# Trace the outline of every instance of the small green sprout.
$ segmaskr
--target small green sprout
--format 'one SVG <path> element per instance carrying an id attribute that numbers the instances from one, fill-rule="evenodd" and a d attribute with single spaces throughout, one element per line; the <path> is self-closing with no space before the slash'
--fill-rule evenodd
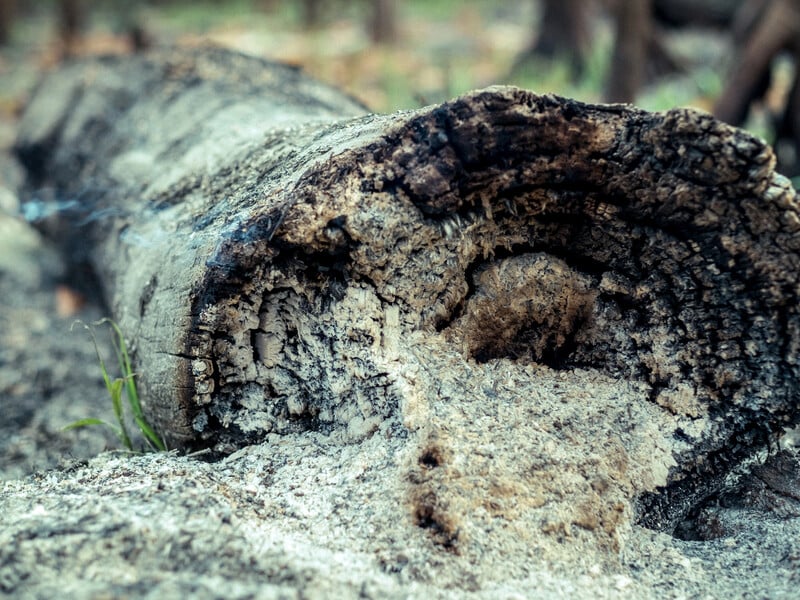
<path id="1" fill-rule="evenodd" d="M 114 432 L 124 447 L 130 451 L 135 451 L 134 446 L 125 423 L 125 412 L 122 397 L 124 391 L 134 421 L 149 445 L 148 451 L 166 451 L 166 445 L 146 419 L 142 410 L 127 348 L 123 335 L 119 327 L 113 320 L 103 319 L 91 325 L 78 321 L 74 324 L 81 324 L 90 332 L 106 388 L 111 399 L 113 409 L 118 425 L 112 424 L 97 418 L 86 418 L 78 420 L 64 427 L 64 431 L 87 426 L 100 425 L 108 427 Z M 119 368 L 123 376 L 112 380 L 100 353 L 95 333 L 95 327 L 107 323 L 112 328 L 112 340 Z"/>

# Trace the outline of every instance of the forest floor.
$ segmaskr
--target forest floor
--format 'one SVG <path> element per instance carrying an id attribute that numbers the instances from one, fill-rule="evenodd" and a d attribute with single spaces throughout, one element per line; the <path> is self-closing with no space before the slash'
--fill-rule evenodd
<path id="1" fill-rule="evenodd" d="M 302 26 L 295 2 L 272 3 L 237 0 L 230 2 L 166 3 L 160 7 L 112 9 L 103 3 L 89 17 L 83 37 L 69 49 L 76 55 L 132 52 L 125 32 L 133 21 L 143 27 L 153 44 L 178 45 L 216 44 L 300 66 L 312 75 L 349 92 L 377 112 L 411 109 L 445 100 L 472 89 L 498 84 L 516 85 L 542 93 L 555 93 L 588 102 L 600 102 L 611 50 L 611 24 L 605 17 L 595 20 L 594 49 L 585 72 L 578 78 L 562 60 L 527 62 L 514 70 L 515 61 L 531 44 L 538 16 L 533 2 L 503 3 L 475 0 L 469 2 L 410 0 L 400 4 L 397 41 L 389 45 L 375 45 L 369 40 L 364 3 L 332 2 L 320 26 L 310 31 Z M 9 369 L 0 382 L 0 391 L 9 394 L 4 405 L 13 398 L 4 427 L 9 428 L 0 445 L 0 469 L 9 478 L 58 464 L 61 457 L 87 458 L 114 441 L 103 432 L 60 432 L 61 427 L 72 420 L 96 414 L 79 414 L 80 403 L 68 393 L 56 410 L 43 411 L 38 407 L 39 395 L 59 397 L 53 386 L 72 387 L 77 397 L 92 389 L 92 406 L 103 418 L 110 418 L 90 340 L 82 331 L 68 332 L 74 319 L 90 320 L 103 315 L 81 306 L 68 289 L 60 285 L 60 264 L 19 216 L 18 202 L 12 193 L 21 175 L 7 158 L 0 162 L 0 285 L 2 289 L 0 332 L 5 343 L 0 359 Z M 0 151 L 7 151 L 13 142 L 16 123 L 39 76 L 67 60 L 53 11 L 41 8 L 17 19 L 10 45 L 0 50 Z M 728 49 L 725 32 L 685 31 L 667 36 L 671 51 L 688 67 L 684 73 L 654 83 L 644 90 L 638 104 L 653 110 L 688 105 L 709 109 L 721 87 Z M 80 369 L 66 367 L 65 356 L 80 357 Z M 757 117 L 752 124 L 763 129 Z"/>

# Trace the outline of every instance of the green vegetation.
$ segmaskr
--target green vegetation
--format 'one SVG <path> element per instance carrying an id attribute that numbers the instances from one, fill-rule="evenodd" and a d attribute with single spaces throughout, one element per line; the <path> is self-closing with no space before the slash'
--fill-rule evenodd
<path id="1" fill-rule="evenodd" d="M 110 319 L 104 319 L 90 325 L 79 322 L 90 332 L 106 388 L 109 394 L 118 425 L 96 418 L 84 418 L 67 425 L 64 430 L 97 425 L 108 427 L 114 432 L 124 447 L 130 451 L 136 451 L 127 427 L 125 410 L 122 398 L 124 392 L 132 418 L 148 444 L 145 451 L 166 451 L 166 445 L 146 419 L 143 413 L 124 337 L 118 325 Z M 112 380 L 99 350 L 95 333 L 95 327 L 107 323 L 112 331 L 112 340 L 119 368 L 122 375 Z"/>

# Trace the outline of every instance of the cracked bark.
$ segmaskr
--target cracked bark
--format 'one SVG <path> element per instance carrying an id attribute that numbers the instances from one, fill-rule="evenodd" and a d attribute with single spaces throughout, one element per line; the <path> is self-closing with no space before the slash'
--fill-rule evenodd
<path id="1" fill-rule="evenodd" d="M 459 455 L 447 445 L 477 427 L 477 410 L 527 432 L 507 451 L 527 467 L 507 486 L 531 485 L 544 495 L 524 494 L 533 511 L 557 496 L 575 505 L 564 524 L 544 519 L 540 529 L 555 536 L 573 526 L 613 537 L 626 514 L 653 528 L 670 529 L 687 510 L 714 490 L 728 469 L 782 428 L 797 421 L 799 220 L 796 192 L 774 169 L 773 151 L 748 134 L 691 109 L 652 114 L 621 105 L 590 105 L 510 88 L 479 90 L 442 105 L 385 116 L 368 115 L 358 103 L 285 67 L 217 50 L 156 52 L 141 57 L 76 63 L 44 80 L 27 109 L 15 149 L 27 170 L 30 205 L 65 208 L 38 224 L 78 264 L 89 263 L 112 314 L 131 339 L 145 408 L 173 447 L 212 447 L 223 453 L 274 435 L 318 429 L 354 444 L 392 421 L 392 435 L 419 436 L 421 457 Z M 421 459 L 410 471 L 414 515 L 448 548 L 457 547 L 460 500 L 444 497 L 442 481 L 461 481 L 463 495 L 477 494 L 462 481 L 477 458 L 458 468 Z M 482 449 L 494 439 L 481 429 Z"/>

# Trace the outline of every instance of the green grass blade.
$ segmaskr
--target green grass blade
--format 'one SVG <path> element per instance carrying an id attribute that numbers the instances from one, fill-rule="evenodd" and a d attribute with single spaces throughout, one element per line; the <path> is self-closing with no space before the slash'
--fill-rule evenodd
<path id="1" fill-rule="evenodd" d="M 87 419 L 81 420 L 82 424 L 77 426 L 102 424 L 111 427 L 115 432 L 122 443 L 128 450 L 133 450 L 133 444 L 125 423 L 125 408 L 121 397 L 124 390 L 134 421 L 152 449 L 167 451 L 166 445 L 145 418 L 140 401 L 129 354 L 122 331 L 113 320 L 105 318 L 94 323 L 90 326 L 78 320 L 90 333 L 105 385 L 111 399 L 113 411 L 120 427 L 115 427 L 98 419 Z M 94 327 L 107 323 L 112 330 L 111 340 L 122 376 L 112 380 L 105 363 L 101 356 L 97 342 Z"/>
<path id="2" fill-rule="evenodd" d="M 134 415 L 144 419 L 144 417 L 135 383 L 130 359 L 124 337 L 119 327 L 114 321 L 108 320 L 108 322 L 116 334 L 116 338 L 114 341 L 114 346 L 120 369 L 126 380 L 126 389 L 130 406 Z"/>
<path id="3" fill-rule="evenodd" d="M 122 402 L 122 393 L 124 382 L 121 378 L 117 378 L 109 385 L 109 393 L 111 397 L 112 405 L 116 418 L 119 424 L 119 429 L 121 433 L 120 438 L 125 447 L 130 450 L 133 450 L 133 444 L 125 424 L 124 408 Z"/>
<path id="4" fill-rule="evenodd" d="M 122 392 L 123 380 L 118 378 L 111 383 L 109 387 L 109 392 L 112 402 L 113 410 L 118 421 L 121 421 L 124 417 L 124 412 L 121 398 Z"/>
<path id="5" fill-rule="evenodd" d="M 114 429 L 112 425 L 100 419 L 94 418 L 83 418 L 75 421 L 65 426 L 60 430 L 65 431 L 88 426 L 101 425 Z"/>
<path id="6" fill-rule="evenodd" d="M 137 424 L 142 433 L 154 447 L 160 451 L 165 451 L 167 450 L 166 446 L 159 436 L 143 418 L 135 417 L 134 418 Z"/>
<path id="7" fill-rule="evenodd" d="M 111 380 L 108 374 L 106 367 L 99 350 L 95 333 L 93 328 L 82 321 L 75 321 L 72 326 L 73 327 L 77 324 L 81 324 L 85 329 L 89 331 L 97 358 L 100 366 L 104 382 L 109 393 L 111 392 Z"/>
<path id="8" fill-rule="evenodd" d="M 141 402 L 139 400 L 139 392 L 136 387 L 135 374 L 131 365 L 131 361 L 127 346 L 125 343 L 125 337 L 117 324 L 113 321 L 109 321 L 117 336 L 117 344 L 113 345 L 117 353 L 117 359 L 119 362 L 120 368 L 125 375 L 125 379 L 127 383 L 126 391 L 128 396 L 128 402 L 135 421 L 143 435 L 159 450 L 163 452 L 167 451 L 167 446 L 161 438 L 155 431 L 145 417 Z"/>
<path id="9" fill-rule="evenodd" d="M 145 418 L 141 405 L 135 380 L 135 373 L 133 373 L 130 358 L 122 331 L 114 321 L 108 321 L 116 334 L 116 339 L 114 345 L 121 371 L 124 375 L 126 382 L 126 391 L 129 405 L 136 423 L 142 433 L 154 447 L 161 451 L 166 451 L 166 445 Z"/>

